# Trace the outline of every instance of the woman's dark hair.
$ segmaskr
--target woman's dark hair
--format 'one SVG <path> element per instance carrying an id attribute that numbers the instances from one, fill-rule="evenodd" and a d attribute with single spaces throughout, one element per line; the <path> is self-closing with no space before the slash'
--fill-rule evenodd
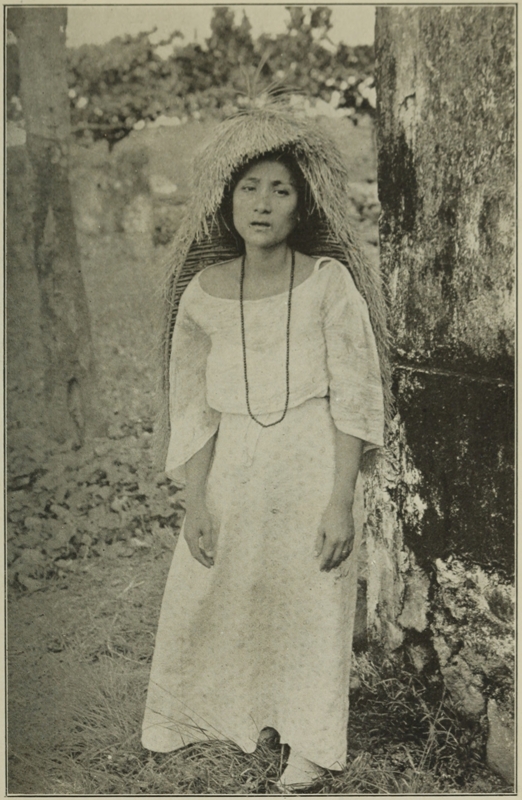
<path id="1" fill-rule="evenodd" d="M 313 210 L 314 204 L 309 185 L 305 179 L 294 153 L 289 148 L 284 148 L 265 152 L 259 156 L 244 162 L 237 168 L 231 176 L 225 188 L 219 212 L 219 220 L 236 244 L 241 253 L 244 249 L 244 243 L 242 238 L 235 229 L 233 219 L 233 193 L 239 182 L 252 167 L 264 161 L 277 161 L 287 168 L 292 178 L 298 196 L 297 209 L 297 223 L 289 237 L 289 244 L 297 249 L 306 236 L 307 221 Z"/>

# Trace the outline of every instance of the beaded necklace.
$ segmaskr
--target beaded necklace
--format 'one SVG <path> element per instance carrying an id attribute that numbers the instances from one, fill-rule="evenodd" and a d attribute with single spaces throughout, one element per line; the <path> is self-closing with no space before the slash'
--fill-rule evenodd
<path id="1" fill-rule="evenodd" d="M 249 416 L 258 424 L 265 428 L 271 427 L 282 422 L 286 415 L 288 409 L 290 392 L 290 378 L 289 373 L 290 351 L 290 332 L 291 304 L 295 267 L 295 252 L 292 248 L 291 253 L 291 269 L 288 300 L 288 311 L 286 331 L 286 396 L 284 410 L 282 415 L 278 420 L 266 424 L 257 419 L 251 411 L 249 395 L 249 387 L 247 369 L 247 362 L 244 315 L 243 300 L 243 294 L 244 278 L 246 254 L 243 255 L 241 267 L 240 286 L 240 311 L 244 374 L 245 383 L 246 403 Z"/>

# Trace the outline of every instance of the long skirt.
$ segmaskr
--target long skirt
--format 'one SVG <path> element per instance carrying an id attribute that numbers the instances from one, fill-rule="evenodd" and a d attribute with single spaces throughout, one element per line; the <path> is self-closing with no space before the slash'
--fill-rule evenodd
<path id="1" fill-rule="evenodd" d="M 253 752 L 262 727 L 274 727 L 294 752 L 326 768 L 340 769 L 346 762 L 349 677 L 357 578 L 357 556 L 362 526 L 359 521 L 354 549 L 348 560 L 335 570 L 321 573 L 314 550 L 321 517 L 332 494 L 335 467 L 334 428 L 327 398 L 318 398 L 290 410 L 280 424 L 264 429 L 244 415 L 223 414 L 207 483 L 207 507 L 219 532 L 213 568 L 207 569 L 192 557 L 181 532 L 163 598 L 143 725 L 143 746 L 154 751 L 169 752 L 192 742 L 216 738 L 234 741 L 246 752 Z"/>

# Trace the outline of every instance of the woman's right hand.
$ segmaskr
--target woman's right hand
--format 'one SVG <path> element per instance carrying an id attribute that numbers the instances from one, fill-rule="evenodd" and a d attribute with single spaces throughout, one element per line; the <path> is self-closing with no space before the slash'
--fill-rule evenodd
<path id="1" fill-rule="evenodd" d="M 208 568 L 214 566 L 214 541 L 212 520 L 207 510 L 203 501 L 192 507 L 187 507 L 184 525 L 184 536 L 192 556 L 203 565 Z"/>

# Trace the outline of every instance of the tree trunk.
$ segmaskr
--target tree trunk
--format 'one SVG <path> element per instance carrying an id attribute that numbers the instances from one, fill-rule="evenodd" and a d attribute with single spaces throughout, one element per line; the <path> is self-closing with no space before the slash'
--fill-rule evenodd
<path id="1" fill-rule="evenodd" d="M 451 697 L 462 713 L 478 721 L 487 712 L 489 723 L 488 758 L 492 767 L 512 780 L 513 648 L 512 616 L 514 556 L 514 280 L 515 276 L 514 43 L 514 8 L 509 6 L 387 7 L 377 9 L 378 169 L 382 269 L 390 296 L 395 392 L 398 413 L 388 468 L 372 491 L 369 533 L 369 633 L 389 650 L 402 646 L 418 668 L 435 656 Z"/>
<path id="2" fill-rule="evenodd" d="M 45 386 L 50 434 L 60 441 L 72 439 L 75 446 L 80 446 L 87 435 L 101 433 L 101 422 L 95 399 L 95 369 L 88 304 L 82 277 L 80 260 L 73 217 L 68 175 L 68 138 L 70 134 L 70 121 L 66 74 L 65 32 L 67 13 L 65 8 L 43 7 L 10 10 L 8 24 L 18 38 L 20 66 L 20 92 L 27 136 L 27 148 L 33 172 L 32 192 L 34 259 L 39 285 L 42 341 L 46 355 Z"/>

